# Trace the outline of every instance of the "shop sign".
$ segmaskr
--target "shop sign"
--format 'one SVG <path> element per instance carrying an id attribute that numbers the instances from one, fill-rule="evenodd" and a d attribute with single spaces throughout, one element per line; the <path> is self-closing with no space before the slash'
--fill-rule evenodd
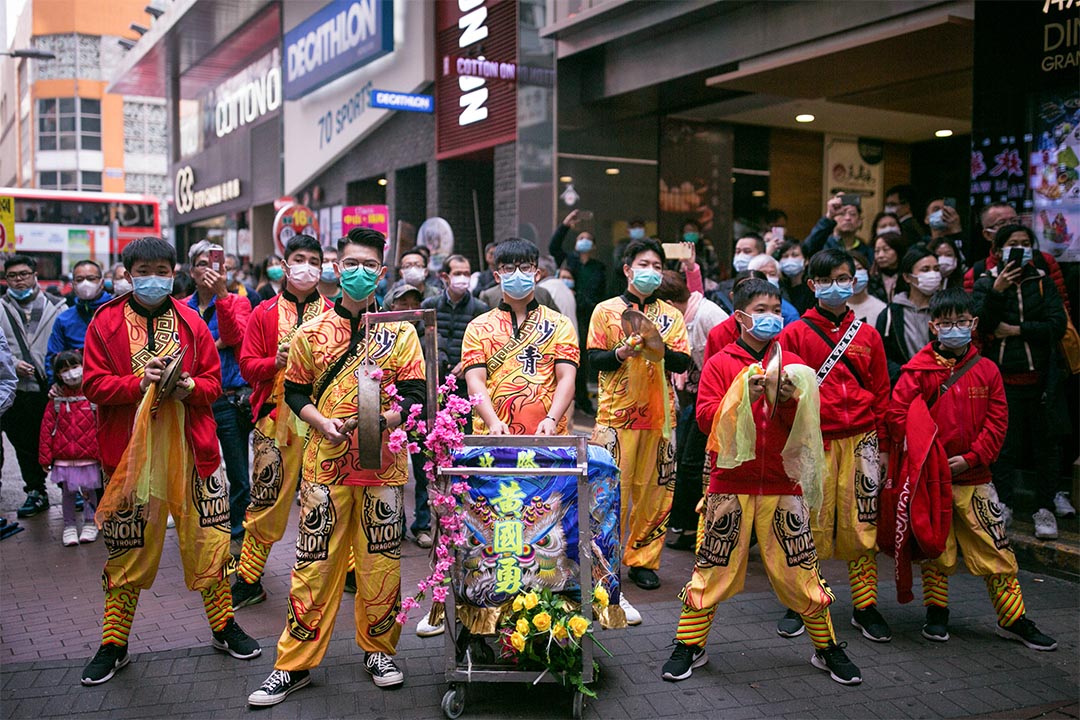
<path id="1" fill-rule="evenodd" d="M 394 47 L 393 13 L 393 0 L 334 0 L 285 34 L 285 99 L 292 100 L 300 98 L 323 85 L 392 51 Z"/>
<path id="2" fill-rule="evenodd" d="M 239 86 L 220 97 L 215 105 L 215 134 L 219 139 L 244 125 L 252 123 L 268 113 L 277 110 L 282 104 L 281 69 L 275 66 L 267 69 L 256 77 L 239 82 Z"/>
<path id="3" fill-rule="evenodd" d="M 389 209 L 387 205 L 368 205 L 364 206 L 345 206 L 341 208 L 341 229 L 343 235 L 347 235 L 350 230 L 362 227 L 371 228 L 389 236 Z"/>
<path id="4" fill-rule="evenodd" d="M 383 90 L 371 89 L 370 94 L 370 107 L 377 108 L 428 113 L 432 113 L 434 109 L 434 99 L 432 95 L 401 93 Z"/>
<path id="5" fill-rule="evenodd" d="M 0 252 L 7 253 L 13 253 L 15 249 L 14 208 L 14 198 L 10 196 L 0 196 Z"/>
<path id="6" fill-rule="evenodd" d="M 285 256 L 285 247 L 289 240 L 297 235 L 304 234 L 319 238 L 319 228 L 317 216 L 310 208 L 299 204 L 291 204 L 283 207 L 276 214 L 273 225 L 273 237 L 279 254 Z"/>
<path id="7" fill-rule="evenodd" d="M 177 171 L 174 188 L 176 213 L 180 215 L 227 202 L 241 196 L 241 181 L 237 178 L 227 180 L 205 188 L 195 189 L 196 180 L 194 169 L 190 166 L 183 166 Z"/>

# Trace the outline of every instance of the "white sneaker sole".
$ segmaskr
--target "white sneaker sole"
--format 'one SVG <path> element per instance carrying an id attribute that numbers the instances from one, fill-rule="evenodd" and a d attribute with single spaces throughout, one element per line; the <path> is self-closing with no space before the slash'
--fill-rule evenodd
<path id="1" fill-rule="evenodd" d="M 437 626 L 432 626 L 428 625 L 422 628 L 419 625 L 416 630 L 416 636 L 423 638 L 433 637 L 441 635 L 445 632 L 445 622 Z"/>
<path id="2" fill-rule="evenodd" d="M 1047 652 L 1056 650 L 1057 646 L 1057 641 L 1050 646 L 1042 646 L 1036 645 L 1030 642 L 1018 635 L 1009 631 L 1001 626 L 996 626 L 996 634 L 1000 637 L 1006 639 L 1020 642 L 1030 649 L 1034 650 Z"/>
<path id="3" fill-rule="evenodd" d="M 258 657 L 262 655 L 261 647 L 247 655 L 241 654 L 230 648 L 226 643 L 213 639 L 212 642 L 212 646 L 218 650 L 226 653 L 234 658 L 246 660 Z"/>
<path id="4" fill-rule="evenodd" d="M 829 673 L 832 680 L 840 684 L 849 686 L 861 684 L 862 680 L 861 676 L 857 676 L 849 680 L 844 679 L 836 675 L 816 653 L 811 658 L 811 664 L 818 669 Z"/>
<path id="5" fill-rule="evenodd" d="M 667 672 L 662 673 L 662 679 L 670 681 L 680 681 L 689 678 L 692 674 L 693 670 L 702 666 L 708 662 L 708 656 L 706 652 L 702 652 L 700 656 L 694 660 L 686 672 L 677 676 Z"/>
<path id="6" fill-rule="evenodd" d="M 118 661 L 111 671 L 107 675 L 102 678 L 97 680 L 93 680 L 86 678 L 81 678 L 81 684 L 85 686 L 93 686 L 102 684 L 110 680 L 116 673 L 116 672 L 125 667 L 130 663 L 130 655 L 125 655 L 122 660 Z"/>
<path id="7" fill-rule="evenodd" d="M 281 693 L 275 695 L 261 694 L 259 690 L 248 696 L 248 704 L 260 707 L 270 706 L 278 704 L 285 700 L 289 694 L 310 684 L 311 679 L 310 674 L 295 683 L 290 687 Z"/>
<path id="8" fill-rule="evenodd" d="M 381 688 L 390 687 L 402 684 L 404 681 L 404 677 L 403 673 L 399 672 L 395 674 L 381 677 L 372 674 L 372 678 L 373 682 L 376 686 Z"/>
<path id="9" fill-rule="evenodd" d="M 851 619 L 851 624 L 854 628 L 858 629 L 865 638 L 871 641 L 879 643 L 888 643 L 892 640 L 891 635 L 879 638 L 872 635 L 854 618 Z"/>
<path id="10" fill-rule="evenodd" d="M 921 635 L 926 639 L 933 642 L 937 642 L 941 643 L 946 642 L 950 639 L 950 635 L 946 632 L 943 636 L 939 636 L 930 634 L 924 629 L 921 631 Z"/>
<path id="11" fill-rule="evenodd" d="M 781 637 L 788 638 L 793 638 L 801 636 L 805 631 L 805 624 L 800 624 L 797 631 L 789 632 L 781 630 L 778 623 L 776 630 L 777 634 Z"/>

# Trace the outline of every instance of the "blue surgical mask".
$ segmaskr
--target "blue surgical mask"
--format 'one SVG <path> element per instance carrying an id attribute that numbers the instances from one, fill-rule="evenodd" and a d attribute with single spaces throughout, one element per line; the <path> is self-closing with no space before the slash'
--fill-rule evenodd
<path id="1" fill-rule="evenodd" d="M 779 262 L 779 267 L 781 272 L 788 277 L 794 277 L 802 273 L 805 267 L 805 262 L 803 258 L 799 257 L 782 258 Z"/>
<path id="2" fill-rule="evenodd" d="M 683 233 L 683 242 L 697 243 L 700 238 L 700 233 L 692 231 L 688 231 Z"/>
<path id="3" fill-rule="evenodd" d="M 1024 247 L 1023 252 L 1023 260 L 1022 264 L 1025 265 L 1033 261 L 1033 249 L 1030 247 Z"/>
<path id="4" fill-rule="evenodd" d="M 503 293 L 508 297 L 512 299 L 519 300 L 523 299 L 533 292 L 535 287 L 535 273 L 526 273 L 518 268 L 515 272 L 507 276 L 501 276 L 501 285 Z"/>
<path id="5" fill-rule="evenodd" d="M 325 283 L 332 283 L 336 284 L 338 280 L 337 276 L 334 270 L 333 262 L 327 262 L 322 264 L 320 278 L 321 281 Z"/>
<path id="6" fill-rule="evenodd" d="M 945 222 L 943 218 L 943 210 L 939 209 L 931 213 L 928 217 L 928 223 L 933 230 L 943 230 L 948 227 L 948 223 Z"/>
<path id="7" fill-rule="evenodd" d="M 943 329 L 937 333 L 937 338 L 942 347 L 953 350 L 957 350 L 965 347 L 971 342 L 972 334 L 972 328 L 967 328 L 953 327 L 955 328 Z"/>
<path id="8" fill-rule="evenodd" d="M 828 288 L 817 287 L 815 291 L 815 296 L 821 304 L 827 307 L 839 307 L 845 304 L 848 299 L 854 294 L 853 286 L 842 287 L 838 284 L 834 282 Z"/>
<path id="9" fill-rule="evenodd" d="M 767 341 L 771 340 L 779 334 L 783 328 L 783 321 L 782 317 L 771 313 L 761 313 L 750 315 L 753 324 L 749 331 L 752 336 L 761 341 Z"/>
<path id="10" fill-rule="evenodd" d="M 736 272 L 743 272 L 748 268 L 752 255 L 743 253 L 735 255 L 733 259 L 733 266 Z"/>
<path id="11" fill-rule="evenodd" d="M 856 269 L 852 289 L 852 294 L 857 294 L 865 290 L 868 284 L 868 271 L 860 268 L 861 269 Z"/>
<path id="12" fill-rule="evenodd" d="M 575 244 L 575 251 L 579 253 L 587 253 L 593 250 L 594 244 L 593 240 L 589 238 L 578 238 Z"/>
<path id="13" fill-rule="evenodd" d="M 629 237 L 634 240 L 640 240 L 645 238 L 645 229 L 641 227 L 633 227 L 629 229 Z"/>
<path id="14" fill-rule="evenodd" d="M 662 277 L 661 273 L 651 268 L 635 268 L 632 273 L 631 284 L 641 293 L 646 296 L 651 295 L 660 285 L 662 281 Z"/>
<path id="15" fill-rule="evenodd" d="M 569 289 L 573 290 L 575 286 L 575 280 L 572 278 L 563 278 L 562 280 Z"/>
<path id="16" fill-rule="evenodd" d="M 226 279 L 227 285 L 233 285 L 236 279 L 236 275 L 235 271 L 228 270 L 230 271 L 226 271 Z"/>
<path id="17" fill-rule="evenodd" d="M 19 290 L 8 287 L 8 294 L 12 296 L 17 301 L 24 301 L 31 297 L 35 289 L 33 285 L 28 288 Z"/>
<path id="18" fill-rule="evenodd" d="M 104 281 L 104 287 L 105 291 L 111 293 L 113 290 L 113 280 L 107 277 Z"/>
<path id="19" fill-rule="evenodd" d="M 779 277 L 766 276 L 766 280 L 775 287 L 779 288 Z"/>
<path id="20" fill-rule="evenodd" d="M 157 305 L 165 298 L 170 295 L 173 289 L 174 278 L 155 275 L 132 278 L 134 296 L 140 301 L 148 305 Z"/>

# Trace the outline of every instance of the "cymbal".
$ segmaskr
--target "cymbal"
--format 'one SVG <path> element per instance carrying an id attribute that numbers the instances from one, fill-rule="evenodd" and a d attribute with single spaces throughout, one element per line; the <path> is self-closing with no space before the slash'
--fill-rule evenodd
<path id="1" fill-rule="evenodd" d="M 621 315 L 621 325 L 624 332 L 627 336 L 636 334 L 641 336 L 643 341 L 642 354 L 646 359 L 654 363 L 663 360 L 665 351 L 665 345 L 657 327 L 650 319 L 638 310 L 628 307 Z"/>
<path id="2" fill-rule="evenodd" d="M 770 417 L 775 415 L 779 402 L 780 387 L 782 382 L 783 366 L 783 355 L 782 350 L 778 342 L 773 342 L 764 364 L 765 386 L 764 398 L 770 409 Z"/>
<path id="3" fill-rule="evenodd" d="M 182 363 L 188 347 L 184 346 L 178 353 L 169 359 L 163 372 L 159 384 L 159 397 L 166 398 L 170 396 L 174 391 L 179 381 L 183 371 Z"/>

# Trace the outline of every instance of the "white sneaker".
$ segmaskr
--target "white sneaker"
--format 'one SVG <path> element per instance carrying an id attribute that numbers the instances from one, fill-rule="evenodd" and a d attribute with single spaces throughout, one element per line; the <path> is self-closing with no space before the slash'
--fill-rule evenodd
<path id="1" fill-rule="evenodd" d="M 79 539 L 79 543 L 90 543 L 95 542 L 98 536 L 98 530 L 93 522 L 84 524 Z"/>
<path id="2" fill-rule="evenodd" d="M 624 593 L 620 590 L 619 606 L 623 609 L 628 626 L 633 626 L 640 625 L 642 621 L 642 617 L 639 611 L 636 610 L 629 601 Z"/>
<path id="3" fill-rule="evenodd" d="M 62 544 L 67 547 L 79 545 L 79 537 L 77 528 L 73 525 L 71 526 L 66 526 L 63 531 L 62 538 Z"/>
<path id="4" fill-rule="evenodd" d="M 1037 539 L 1056 539 L 1058 536 L 1058 530 L 1056 518 L 1047 508 L 1041 508 L 1032 516 L 1034 524 L 1034 534 Z"/>
<path id="5" fill-rule="evenodd" d="M 1059 517 L 1070 517 L 1076 515 L 1076 510 L 1070 501 L 1067 493 L 1063 492 L 1058 492 L 1054 497 L 1054 513 Z"/>
<path id="6" fill-rule="evenodd" d="M 419 621 L 416 627 L 416 634 L 420 637 L 433 637 L 443 634 L 445 630 L 445 622 L 441 622 L 437 625 L 432 625 L 429 621 L 429 613 L 425 613 Z"/>
<path id="7" fill-rule="evenodd" d="M 166 524 L 166 528 L 169 529 L 175 528 L 175 521 L 172 515 L 169 513 Z"/>

